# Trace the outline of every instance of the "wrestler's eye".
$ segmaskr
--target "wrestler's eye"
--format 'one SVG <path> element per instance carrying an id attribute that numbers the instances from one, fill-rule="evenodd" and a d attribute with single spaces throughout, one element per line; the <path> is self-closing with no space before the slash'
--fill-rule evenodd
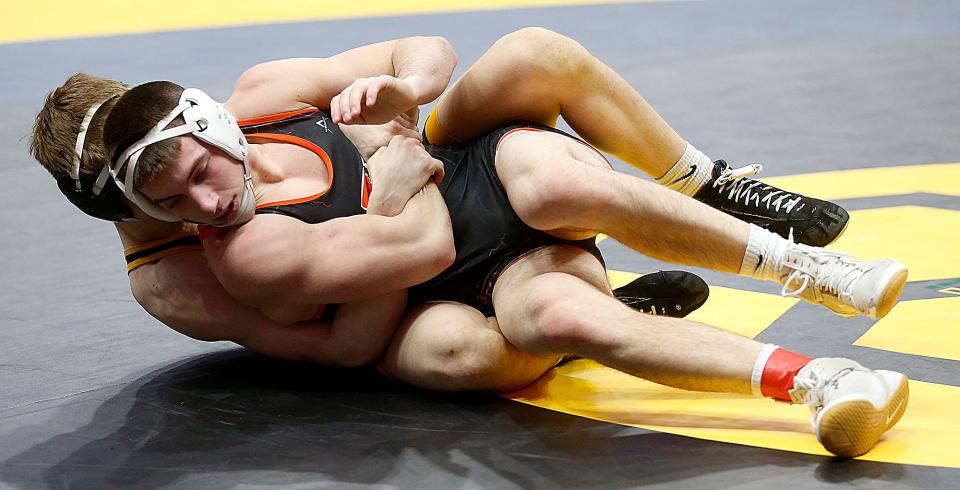
<path id="1" fill-rule="evenodd" d="M 202 182 L 207 170 L 208 165 L 206 161 L 202 165 L 200 169 L 195 173 L 193 179 L 194 183 L 198 183 Z"/>
<path id="2" fill-rule="evenodd" d="M 177 207 L 181 201 L 181 197 L 178 196 L 174 198 L 165 200 L 159 203 L 162 209 L 171 210 Z"/>

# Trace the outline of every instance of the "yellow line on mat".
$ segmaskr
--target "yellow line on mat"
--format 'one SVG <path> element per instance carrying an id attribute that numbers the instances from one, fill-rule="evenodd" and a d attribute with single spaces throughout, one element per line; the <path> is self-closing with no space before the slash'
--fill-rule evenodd
<path id="1" fill-rule="evenodd" d="M 0 43 L 8 43 L 43 40 L 232 26 L 318 20 L 488 10 L 531 7 L 676 1 L 683 0 L 461 0 L 457 2 L 446 0 L 354 0 L 349 2 L 328 0 L 272 0 L 268 2 L 248 0 L 169 0 L 162 2 L 144 2 L 125 0 L 104 0 L 85 2 L 73 0 L 42 0 L 35 2 L 27 1 L 11 2 L 4 6 L 3 19 L 0 23 Z"/>

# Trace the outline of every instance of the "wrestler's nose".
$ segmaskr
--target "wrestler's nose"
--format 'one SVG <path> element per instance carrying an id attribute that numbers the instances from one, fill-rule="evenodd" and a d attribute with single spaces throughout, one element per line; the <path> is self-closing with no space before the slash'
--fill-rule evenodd
<path id="1" fill-rule="evenodd" d="M 218 212 L 219 196 L 210 187 L 204 186 L 194 186 L 192 191 L 193 199 L 196 204 L 199 211 L 206 215 L 213 216 Z"/>

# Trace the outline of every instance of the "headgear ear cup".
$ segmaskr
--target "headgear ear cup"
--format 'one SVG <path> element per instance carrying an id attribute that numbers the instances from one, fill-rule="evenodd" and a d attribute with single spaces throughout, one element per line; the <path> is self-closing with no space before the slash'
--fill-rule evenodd
<path id="1" fill-rule="evenodd" d="M 69 173 L 56 179 L 59 189 L 69 201 L 85 213 L 96 218 L 117 222 L 133 219 L 133 214 L 119 189 L 114 185 L 108 185 L 102 188 L 95 189 L 95 177 L 80 172 L 80 167 L 87 131 L 93 118 L 101 106 L 108 101 L 119 96 L 112 96 L 91 106 L 81 123 L 78 133 L 73 156 Z"/>
<path id="2" fill-rule="evenodd" d="M 58 187 L 64 196 L 81 211 L 90 216 L 101 219 L 116 222 L 126 221 L 134 218 L 133 213 L 124 198 L 122 193 L 113 182 L 109 182 L 98 194 L 93 194 L 91 190 L 96 180 L 95 176 L 87 174 L 80 174 L 77 179 L 67 175 L 56 179 Z M 79 189 L 74 185 L 78 182 L 82 185 Z"/>

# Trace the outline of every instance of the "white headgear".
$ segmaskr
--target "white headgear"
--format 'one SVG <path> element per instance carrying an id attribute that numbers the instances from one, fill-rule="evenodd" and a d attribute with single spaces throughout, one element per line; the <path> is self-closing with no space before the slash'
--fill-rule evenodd
<path id="1" fill-rule="evenodd" d="M 157 142 L 187 134 L 191 135 L 224 151 L 233 158 L 241 161 L 243 166 L 244 191 L 236 219 L 226 226 L 240 225 L 240 219 L 249 219 L 255 206 L 252 182 L 247 160 L 248 147 L 247 142 L 234 117 L 220 104 L 199 89 L 189 88 L 183 91 L 178 105 L 142 138 L 126 149 L 117 160 L 110 165 L 104 167 L 94 186 L 94 193 L 99 192 L 110 176 L 128 199 L 152 217 L 166 221 L 179 221 L 180 219 L 155 204 L 147 197 L 135 189 L 134 182 L 138 160 L 145 148 Z M 185 125 L 165 129 L 173 119 L 182 114 Z"/>

